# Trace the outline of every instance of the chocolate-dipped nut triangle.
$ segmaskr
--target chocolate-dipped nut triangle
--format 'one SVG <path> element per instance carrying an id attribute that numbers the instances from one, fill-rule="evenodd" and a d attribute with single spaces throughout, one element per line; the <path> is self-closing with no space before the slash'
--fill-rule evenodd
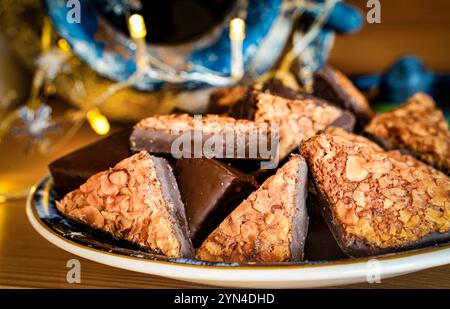
<path id="1" fill-rule="evenodd" d="M 450 133 L 448 124 L 442 112 L 436 106 L 432 98 L 423 93 L 417 93 L 404 104 L 395 110 L 381 114 L 373 118 L 371 122 L 366 126 L 364 130 L 377 141 L 387 149 L 398 149 L 408 153 L 436 167 L 449 175 L 450 173 Z"/>
<path id="2" fill-rule="evenodd" d="M 359 128 L 361 128 L 375 115 L 369 103 L 365 96 L 354 86 L 350 79 L 341 72 L 329 66 L 327 66 L 315 72 L 314 79 L 314 95 L 353 113 L 356 117 Z"/>
<path id="3" fill-rule="evenodd" d="M 330 105 L 324 101 L 316 98 L 290 99 L 254 90 L 243 104 L 235 106 L 231 114 L 238 118 L 251 119 L 257 122 L 262 122 L 275 123 L 279 125 L 279 158 L 282 159 L 298 147 L 299 143 L 336 122 L 338 122 L 345 117 L 345 122 L 350 122 L 350 125 L 345 124 L 348 129 L 353 130 L 354 120 L 352 114 L 346 114 L 340 109 Z"/>
<path id="4" fill-rule="evenodd" d="M 376 151 L 382 152 L 384 149 L 374 142 L 363 136 L 351 133 L 341 128 L 331 127 L 324 131 L 325 133 L 336 136 L 341 137 L 352 143 L 361 147 L 368 147 Z M 414 167 L 422 170 L 426 173 L 433 175 L 438 178 L 442 177 L 442 172 L 423 162 L 409 155 L 402 154 L 399 150 L 385 152 L 389 155 L 388 156 L 406 164 L 411 167 Z"/>
<path id="5" fill-rule="evenodd" d="M 212 114 L 228 114 L 233 109 L 235 105 L 243 104 L 244 101 L 251 100 L 252 94 L 255 90 L 293 100 L 294 99 L 298 99 L 313 98 L 312 95 L 292 89 L 283 84 L 281 80 L 273 79 L 261 84 L 256 84 L 247 87 L 241 86 L 235 86 L 227 88 L 219 88 L 211 93 L 207 113 Z"/>
<path id="6" fill-rule="evenodd" d="M 95 174 L 77 189 L 66 195 L 62 200 L 57 202 L 57 209 L 68 217 L 110 234 L 117 239 L 122 239 L 135 244 L 151 252 L 165 255 L 169 257 L 193 257 L 193 247 L 190 240 L 184 209 L 173 173 L 167 162 L 163 159 L 152 156 L 143 151 L 119 162 L 118 164 L 106 171 Z"/>
<path id="7" fill-rule="evenodd" d="M 303 142 L 301 146 L 301 152 L 307 161 L 319 195 L 322 214 L 341 248 L 350 256 L 366 256 L 400 251 L 450 240 L 450 179 L 443 173 L 409 156 L 402 155 L 397 151 L 386 152 L 356 136 L 351 138 L 323 133 Z"/>
<path id="8" fill-rule="evenodd" d="M 273 151 L 276 155 L 276 145 L 272 145 L 270 127 L 266 124 L 257 124 L 253 121 L 216 115 L 194 116 L 184 115 L 157 115 L 143 119 L 135 126 L 130 137 L 131 150 L 136 151 L 144 150 L 156 154 L 170 154 L 177 157 L 189 158 L 193 157 L 224 158 L 237 159 L 248 158 L 260 160 L 272 159 Z M 267 152 L 262 151 L 257 146 L 262 144 L 266 146 Z"/>
<path id="9" fill-rule="evenodd" d="M 278 169 L 277 173 L 268 179 L 230 214 L 208 237 L 203 243 L 197 253 L 197 258 L 209 261 L 240 262 L 240 263 L 255 262 L 267 263 L 293 261 L 301 260 L 303 256 L 303 249 L 307 231 L 308 219 L 305 203 L 307 191 L 307 168 L 305 160 L 300 155 L 293 155 L 285 165 Z"/>

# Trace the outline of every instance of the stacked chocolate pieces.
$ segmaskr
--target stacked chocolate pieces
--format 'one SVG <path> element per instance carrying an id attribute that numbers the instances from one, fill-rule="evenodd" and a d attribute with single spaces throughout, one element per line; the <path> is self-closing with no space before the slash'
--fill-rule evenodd
<path id="1" fill-rule="evenodd" d="M 296 92 L 275 81 L 262 85 L 224 89 L 213 93 L 209 111 L 221 115 L 192 116 L 187 114 L 155 116 L 141 120 L 131 132 L 110 138 L 73 153 L 50 165 L 59 193 L 64 194 L 71 190 L 57 205 L 60 212 L 72 219 L 137 245 L 148 251 L 170 257 L 193 257 L 197 247 L 196 258 L 205 261 L 249 263 L 276 263 L 302 260 L 309 222 L 306 206 L 307 190 L 311 196 L 308 207 L 319 209 L 337 243 L 346 254 L 352 256 L 376 255 L 429 245 L 450 240 L 450 180 L 448 176 L 450 157 L 450 133 L 445 119 L 429 97 L 419 93 L 399 109 L 375 117 L 366 99 L 343 74 L 328 66 L 316 73 L 314 95 Z M 278 169 L 271 173 L 259 168 L 260 162 L 274 159 L 274 152 Z M 94 153 L 105 147 L 114 150 L 114 145 L 123 145 L 104 160 Z M 351 133 L 355 127 L 379 143 L 375 143 L 363 136 Z M 266 153 L 253 148 L 265 143 Z M 261 186 L 248 172 L 258 176 Z M 124 137 L 130 144 L 123 146 Z M 129 158 L 129 151 L 137 153 Z M 310 183 L 308 189 L 308 165 Z"/>

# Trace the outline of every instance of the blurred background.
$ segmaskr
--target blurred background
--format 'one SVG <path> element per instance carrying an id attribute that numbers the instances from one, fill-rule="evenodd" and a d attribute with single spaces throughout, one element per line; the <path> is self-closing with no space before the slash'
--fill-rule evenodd
<path id="1" fill-rule="evenodd" d="M 356 74 L 381 71 L 387 68 L 398 57 L 407 54 L 415 54 L 422 58 L 428 67 L 433 70 L 446 72 L 450 71 L 450 17 L 450 1 L 442 0 L 425 1 L 421 0 L 391 0 L 381 1 L 382 11 L 381 24 L 371 24 L 365 23 L 362 29 L 354 35 L 337 37 L 329 62 L 348 74 Z M 359 7 L 362 11 L 366 11 L 366 0 L 348 0 L 347 2 Z"/>
<path id="2" fill-rule="evenodd" d="M 368 24 L 365 20 L 367 0 L 347 0 L 346 2 L 359 8 L 364 18 L 363 28 L 352 35 L 337 35 L 328 63 L 334 66 L 350 76 L 357 76 L 363 74 L 379 74 L 384 72 L 400 57 L 410 53 L 420 57 L 427 68 L 437 73 L 450 73 L 450 1 L 444 0 L 425 1 L 421 0 L 397 0 L 381 1 L 381 24 Z M 60 156 L 100 138 L 85 121 L 74 134 L 68 136 L 66 143 L 53 151 L 37 151 L 35 143 L 39 144 L 40 149 L 48 150 L 61 139 L 61 128 L 56 128 L 53 133 L 51 126 L 46 137 L 38 136 L 36 141 L 30 141 L 29 137 L 20 128 L 2 136 L 0 146 L 0 202 L 13 195 L 23 196 L 27 189 L 47 173 L 47 164 Z M 0 10 L 0 110 L 9 110 L 29 99 L 33 72 L 30 65 L 34 60 L 22 56 L 36 48 L 34 44 L 27 44 L 27 37 L 20 36 L 20 22 L 9 18 L 15 14 Z M 131 111 L 126 103 L 130 96 L 136 96 L 144 106 L 158 102 L 158 97 L 153 103 L 142 99 L 142 93 L 135 92 L 119 97 L 116 101 L 125 103 L 119 104 L 118 109 L 110 112 L 115 115 L 123 115 L 119 121 L 110 121 L 111 131 L 123 126 L 132 124 L 135 117 L 127 117 L 127 113 Z M 71 107 L 62 96 L 49 95 L 47 104 L 52 108 L 52 116 L 65 115 Z M 19 10 L 22 4 L 41 6 L 41 2 L 37 0 L 28 0 L 16 1 L 0 0 L 1 10 Z M 107 81 L 88 69 L 84 69 L 79 72 L 82 78 L 86 76 L 94 78 L 98 83 L 93 84 L 92 92 L 102 88 Z M 5 121 L 6 113 L 0 112 L 0 131 Z M 31 14 L 26 19 L 37 20 L 43 17 Z M 39 37 L 42 28 L 36 27 L 34 36 Z M 4 33 L 8 29 L 16 29 L 17 34 L 12 33 Z M 50 88 L 46 90 L 51 94 L 57 91 Z M 70 130 L 63 126 L 62 130 Z"/>

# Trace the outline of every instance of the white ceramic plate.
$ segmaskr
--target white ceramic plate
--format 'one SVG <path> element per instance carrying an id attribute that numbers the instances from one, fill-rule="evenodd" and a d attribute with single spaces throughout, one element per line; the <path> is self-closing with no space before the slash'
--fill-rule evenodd
<path id="1" fill-rule="evenodd" d="M 91 231 L 83 229 L 62 217 L 56 210 L 54 202 L 55 195 L 52 189 L 52 182 L 51 177 L 46 177 L 30 192 L 27 202 L 27 215 L 32 225 L 38 233 L 53 244 L 64 250 L 81 257 L 103 264 L 132 271 L 205 284 L 230 287 L 261 288 L 304 288 L 342 285 L 361 282 L 382 280 L 388 278 L 450 263 L 450 244 L 446 245 L 373 258 L 307 262 L 272 265 L 248 265 L 213 263 L 187 259 L 171 259 L 142 252 Z"/>

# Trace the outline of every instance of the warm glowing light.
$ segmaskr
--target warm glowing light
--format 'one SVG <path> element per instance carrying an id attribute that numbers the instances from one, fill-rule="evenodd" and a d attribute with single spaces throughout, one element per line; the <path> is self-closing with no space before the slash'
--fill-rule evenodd
<path id="1" fill-rule="evenodd" d="M 70 46 L 66 40 L 64 39 L 59 39 L 57 42 L 58 46 L 61 50 L 65 52 L 69 52 L 70 50 Z"/>
<path id="2" fill-rule="evenodd" d="M 235 18 L 230 21 L 230 31 L 229 35 L 231 43 L 231 75 L 234 80 L 240 80 L 244 75 L 243 47 L 243 42 L 245 38 L 245 23 L 243 19 L 239 18 Z"/>
<path id="3" fill-rule="evenodd" d="M 88 112 L 86 116 L 89 123 L 92 128 L 96 133 L 100 135 L 104 135 L 108 133 L 110 129 L 110 125 L 106 117 L 102 114 L 101 113 L 98 108 L 93 108 Z"/>
<path id="4" fill-rule="evenodd" d="M 137 14 L 133 14 L 128 20 L 129 24 L 129 28 L 130 34 L 132 38 L 145 38 L 145 37 L 147 33 L 145 24 L 144 19 L 141 15 Z"/>
<path id="5" fill-rule="evenodd" d="M 7 201 L 7 197 L 3 195 L 0 195 L 0 204 L 3 203 L 5 203 Z"/>
<path id="6" fill-rule="evenodd" d="M 242 41 L 245 39 L 245 23 L 243 19 L 239 18 L 235 18 L 230 21 L 230 31 L 229 35 L 231 40 L 235 40 Z"/>
<path id="7" fill-rule="evenodd" d="M 41 48 L 44 53 L 49 51 L 51 46 L 52 40 L 52 25 L 50 19 L 47 17 L 45 17 L 43 21 L 43 28 L 41 36 Z"/>

